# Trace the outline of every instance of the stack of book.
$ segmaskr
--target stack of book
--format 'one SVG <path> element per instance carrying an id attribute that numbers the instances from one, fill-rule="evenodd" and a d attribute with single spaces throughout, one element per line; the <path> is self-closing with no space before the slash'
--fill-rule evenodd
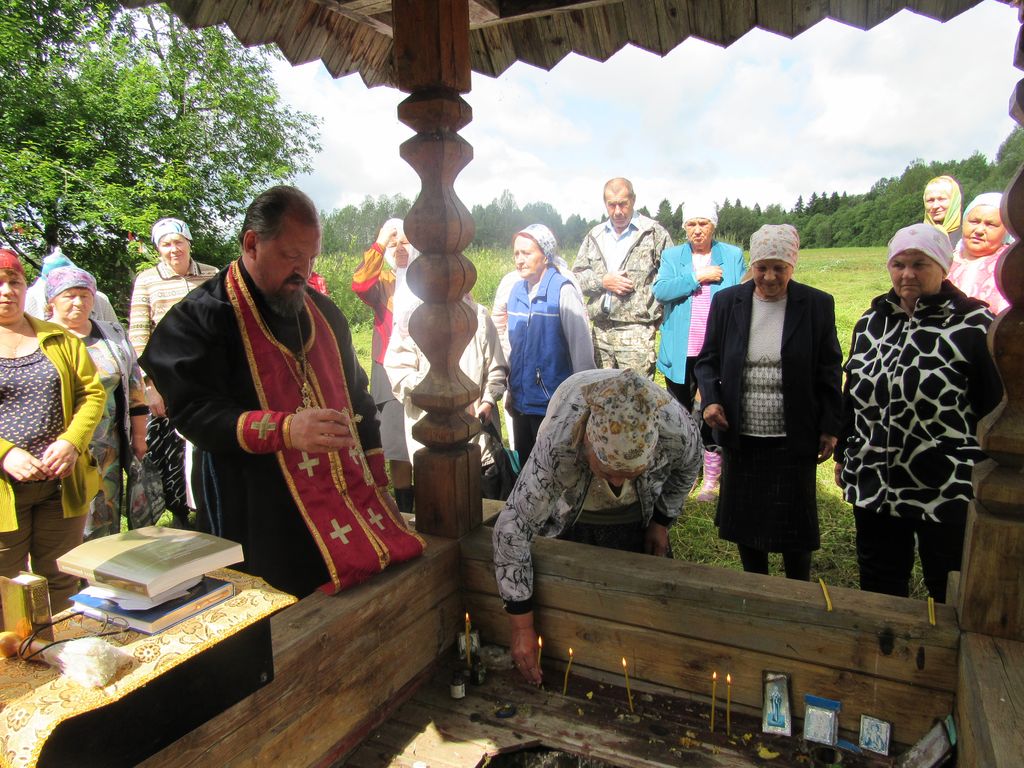
<path id="1" fill-rule="evenodd" d="M 234 592 L 233 584 L 206 575 L 211 571 L 243 561 L 242 547 L 237 543 L 205 533 L 154 526 L 150 526 L 85 542 L 59 558 L 56 563 L 61 571 L 88 580 L 89 586 L 71 598 L 75 609 L 100 620 L 106 620 L 149 634 L 162 631 L 232 596 Z"/>

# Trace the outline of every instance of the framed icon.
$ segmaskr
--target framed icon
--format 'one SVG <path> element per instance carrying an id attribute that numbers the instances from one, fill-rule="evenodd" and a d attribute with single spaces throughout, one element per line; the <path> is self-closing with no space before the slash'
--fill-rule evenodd
<path id="1" fill-rule="evenodd" d="M 805 707 L 803 736 L 805 740 L 825 744 L 831 746 L 835 746 L 838 740 L 838 721 L 841 702 L 805 693 Z"/>
<path id="2" fill-rule="evenodd" d="M 766 733 L 788 736 L 792 736 L 792 720 L 789 685 L 789 675 L 765 670 L 763 674 L 763 704 L 762 731 Z"/>
<path id="3" fill-rule="evenodd" d="M 860 721 L 859 742 L 861 749 L 887 756 L 889 754 L 892 726 L 890 722 L 866 715 L 861 715 Z"/>

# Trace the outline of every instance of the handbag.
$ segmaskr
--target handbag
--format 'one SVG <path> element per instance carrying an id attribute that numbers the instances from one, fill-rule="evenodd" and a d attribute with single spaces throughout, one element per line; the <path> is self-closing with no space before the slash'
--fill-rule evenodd
<path id="1" fill-rule="evenodd" d="M 147 453 L 142 459 L 133 458 L 129 466 L 127 491 L 128 509 L 128 529 L 134 529 L 156 524 L 166 510 L 161 472 L 159 467 Z"/>
<path id="2" fill-rule="evenodd" d="M 481 425 L 483 430 L 494 442 L 499 449 L 493 451 L 495 462 L 482 469 L 481 480 L 481 493 L 483 498 L 505 501 L 513 489 L 521 469 L 517 452 L 508 450 L 504 445 L 500 434 L 491 421 L 488 420 Z"/>

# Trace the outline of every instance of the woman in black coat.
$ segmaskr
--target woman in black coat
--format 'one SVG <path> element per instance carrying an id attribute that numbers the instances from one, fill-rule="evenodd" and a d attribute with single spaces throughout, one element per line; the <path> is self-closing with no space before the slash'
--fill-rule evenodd
<path id="1" fill-rule="evenodd" d="M 820 547 L 816 492 L 816 464 L 829 459 L 835 447 L 841 416 L 841 352 L 836 332 L 833 296 L 791 280 L 799 249 L 799 235 L 791 225 L 764 225 L 751 238 L 750 265 L 752 281 L 718 292 L 713 299 L 704 348 L 695 368 L 703 406 L 703 417 L 723 450 L 724 464 L 716 520 L 721 538 L 737 543 L 745 572 L 768 573 L 768 552 L 782 552 L 786 577 L 809 580 L 811 553 Z"/>

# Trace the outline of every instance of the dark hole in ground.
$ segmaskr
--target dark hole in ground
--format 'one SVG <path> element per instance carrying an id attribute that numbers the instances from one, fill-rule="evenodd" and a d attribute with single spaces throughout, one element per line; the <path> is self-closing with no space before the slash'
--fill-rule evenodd
<path id="1" fill-rule="evenodd" d="M 488 768 L 621 768 L 613 764 L 563 751 L 550 749 L 543 747 L 520 750 L 495 756 L 487 762 Z"/>

